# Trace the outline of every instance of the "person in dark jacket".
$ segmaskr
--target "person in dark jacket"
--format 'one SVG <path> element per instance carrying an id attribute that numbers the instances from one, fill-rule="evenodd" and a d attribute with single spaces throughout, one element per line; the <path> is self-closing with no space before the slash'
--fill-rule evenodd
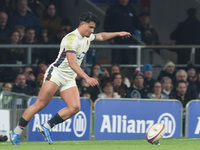
<path id="1" fill-rule="evenodd" d="M 178 45 L 196 45 L 200 44 L 200 21 L 196 18 L 197 10 L 194 8 L 189 8 L 187 11 L 187 16 L 186 20 L 178 24 L 177 28 L 171 33 L 170 38 L 170 39 L 175 40 L 175 44 Z M 190 49 L 180 49 L 176 50 L 178 57 L 177 63 L 180 64 L 186 64 L 190 59 Z"/>
<path id="2" fill-rule="evenodd" d="M 133 93 L 134 94 L 136 90 L 138 91 L 138 95 L 140 95 L 139 97 L 143 98 L 147 98 L 147 93 L 149 92 L 148 90 L 144 85 L 144 80 L 143 73 L 137 70 L 134 72 L 133 81 L 129 89 L 130 93 L 130 97 L 134 97 Z"/>
<path id="3" fill-rule="evenodd" d="M 35 90 L 26 84 L 26 79 L 24 74 L 20 73 L 19 73 L 16 78 L 15 80 L 15 84 L 13 85 L 12 92 L 21 93 L 32 96 L 35 94 L 34 91 Z"/>
<path id="4" fill-rule="evenodd" d="M 176 73 L 175 68 L 175 64 L 171 61 L 170 61 L 166 63 L 163 69 L 163 71 L 162 69 L 159 75 L 158 74 L 157 80 L 160 81 L 164 78 L 162 77 L 169 77 L 172 81 L 173 85 L 175 85 L 176 81 L 176 74 L 175 76 Z"/>
<path id="5" fill-rule="evenodd" d="M 115 4 L 109 7 L 106 13 L 104 24 L 104 30 L 107 32 L 123 31 L 127 31 L 131 33 L 132 34 L 134 34 L 136 29 L 142 31 L 140 32 L 145 32 L 146 30 L 145 28 L 140 21 L 140 20 L 137 14 L 134 10 L 132 6 L 130 5 L 129 0 L 117 0 L 119 1 Z M 130 60 L 136 60 L 133 56 L 135 57 L 135 55 L 132 56 L 133 52 L 132 50 L 128 49 L 113 49 L 112 52 L 112 63 L 125 64 L 130 63 Z M 116 38 L 109 40 L 110 44 L 125 45 L 130 45 L 136 43 L 132 37 L 125 39 L 120 38 L 116 37 Z"/>

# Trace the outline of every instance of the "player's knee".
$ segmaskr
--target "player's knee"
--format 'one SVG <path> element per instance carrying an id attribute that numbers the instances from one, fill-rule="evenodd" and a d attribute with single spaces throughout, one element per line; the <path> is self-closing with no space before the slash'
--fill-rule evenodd
<path id="1" fill-rule="evenodd" d="M 38 102 L 34 103 L 34 105 L 37 111 L 41 111 L 43 108 L 47 106 L 47 104 L 43 102 L 39 101 L 41 102 Z"/>
<path id="2" fill-rule="evenodd" d="M 73 114 L 75 114 L 80 111 L 80 106 L 78 105 L 74 106 L 73 105 L 72 110 Z"/>

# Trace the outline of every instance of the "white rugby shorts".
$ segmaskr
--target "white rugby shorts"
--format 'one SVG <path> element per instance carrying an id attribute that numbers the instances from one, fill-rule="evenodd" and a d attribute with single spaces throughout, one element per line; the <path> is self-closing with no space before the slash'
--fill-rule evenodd
<path id="1" fill-rule="evenodd" d="M 45 73 L 44 77 L 43 82 L 48 81 L 50 81 L 56 83 L 59 87 L 59 91 L 61 92 L 72 87 L 77 86 L 76 83 L 75 78 L 73 77 L 70 78 L 65 75 L 66 74 L 58 70 L 58 68 L 51 65 L 50 65 L 46 72 Z"/>

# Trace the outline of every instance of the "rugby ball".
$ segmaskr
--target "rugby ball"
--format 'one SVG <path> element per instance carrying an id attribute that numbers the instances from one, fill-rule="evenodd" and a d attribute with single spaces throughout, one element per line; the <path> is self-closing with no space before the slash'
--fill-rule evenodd
<path id="1" fill-rule="evenodd" d="M 146 138 L 149 143 L 157 145 L 159 144 L 159 140 L 162 139 L 165 133 L 165 125 L 161 123 L 157 123 L 152 126 L 150 128 L 147 133 Z"/>

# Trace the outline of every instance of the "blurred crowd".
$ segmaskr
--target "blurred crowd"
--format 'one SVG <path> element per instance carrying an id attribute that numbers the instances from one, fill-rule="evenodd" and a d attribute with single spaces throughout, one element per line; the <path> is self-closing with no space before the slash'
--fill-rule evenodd
<path id="1" fill-rule="evenodd" d="M 174 62 L 170 61 L 166 63 L 156 79 L 152 76 L 153 68 L 151 64 L 145 64 L 141 70 L 137 69 L 131 73 L 132 78 L 129 78 L 121 69 L 120 64 L 126 64 L 135 63 L 136 57 L 136 51 L 131 51 L 127 49 L 118 49 L 112 50 L 111 63 L 111 67 L 106 68 L 102 68 L 98 61 L 97 52 L 95 48 L 88 51 L 87 62 L 93 66 L 85 70 L 89 75 L 99 81 L 99 86 L 92 87 L 83 79 L 77 76 L 77 84 L 81 97 L 89 97 L 93 102 L 98 98 L 133 98 L 138 99 L 142 98 L 149 99 L 179 99 L 185 108 L 188 101 L 195 99 L 199 99 L 199 95 L 200 81 L 197 68 L 191 63 L 189 58 L 190 50 L 184 49 L 177 51 L 178 60 L 176 64 L 188 64 L 186 68 L 182 69 L 177 68 Z M 71 21 L 67 18 L 62 18 L 58 15 L 56 1 L 50 0 L 46 1 L 34 0 L 0 0 L 0 44 L 59 44 L 62 38 L 71 31 Z M 128 39 L 114 38 L 109 41 L 110 44 L 123 44 L 127 45 L 136 43 L 138 39 L 148 45 L 157 45 L 161 44 L 158 34 L 150 22 L 150 13 L 146 11 L 142 12 L 138 15 L 131 6 L 128 0 L 118 0 L 117 3 L 109 7 L 106 13 L 104 24 L 104 29 L 106 32 L 127 31 L 136 36 L 136 40 L 133 38 Z M 41 86 L 43 82 L 43 77 L 48 65 L 54 61 L 59 51 L 52 49 L 34 49 L 32 52 L 32 64 L 36 64 L 36 67 L 26 66 L 28 67 L 14 67 L 1 70 L 0 78 L 3 83 L 1 90 L 19 93 L 23 93 L 27 95 L 38 95 Z M 171 34 L 170 38 L 176 41 L 176 44 L 188 45 L 195 44 L 200 44 L 200 23 L 195 16 L 197 12 L 195 8 L 189 8 L 187 11 L 187 19 L 179 24 L 175 30 Z M 23 64 L 27 62 L 26 51 L 22 48 L 7 48 L 2 50 L 1 49 L 0 64 Z"/>
<path id="2" fill-rule="evenodd" d="M 99 81 L 99 86 L 92 87 L 83 79 L 77 76 L 76 80 L 79 91 L 81 97 L 86 97 L 90 98 L 92 102 L 99 98 L 118 98 L 149 99 L 175 99 L 180 100 L 184 108 L 190 100 L 199 99 L 200 77 L 199 79 L 198 73 L 195 66 L 191 62 L 187 65 L 186 69 L 178 69 L 172 61 L 166 63 L 162 70 L 160 72 L 158 77 L 154 80 L 153 73 L 153 68 L 151 64 L 146 64 L 143 66 L 141 71 L 137 68 L 132 74 L 133 78 L 129 79 L 124 73 L 121 68 L 119 64 L 112 64 L 111 67 L 106 68 L 102 68 L 101 64 L 97 63 L 94 63 L 89 71 L 89 76 L 93 77 Z M 23 93 L 30 96 L 34 95 L 38 95 L 41 86 L 43 82 L 43 77 L 48 65 L 45 61 L 39 61 L 37 67 L 14 68 L 7 73 L 6 77 L 4 77 L 4 82 L 1 89 L 2 91 L 6 91 L 19 93 Z M 58 93 L 54 96 L 59 96 Z M 14 79 L 13 74 L 15 77 Z"/>
<path id="3" fill-rule="evenodd" d="M 71 31 L 71 21 L 67 18 L 61 18 L 57 13 L 57 9 L 56 2 L 52 0 L 46 2 L 37 0 L 0 0 L 0 44 L 60 44 L 60 42 L 65 35 Z M 26 51 L 21 48 L 13 48 L 11 49 L 5 49 L 1 50 L 0 63 L 9 64 L 19 64 L 26 63 Z M 58 51 L 51 49 L 34 49 L 32 53 L 32 64 L 36 63 L 41 58 L 48 63 L 52 63 L 52 61 L 56 58 Z"/>

